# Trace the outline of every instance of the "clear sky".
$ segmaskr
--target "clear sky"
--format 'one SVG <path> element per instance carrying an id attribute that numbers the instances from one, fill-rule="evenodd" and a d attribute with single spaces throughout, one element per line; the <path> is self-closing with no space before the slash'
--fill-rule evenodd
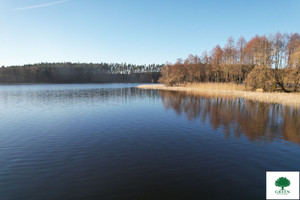
<path id="1" fill-rule="evenodd" d="M 267 34 L 279 32 L 300 32 L 300 0 L 247 0 L 230 1 L 226 0 L 213 1 L 187 0 L 0 0 L 0 65 L 19 65 L 42 62 L 122 62 L 140 64 L 175 62 L 177 58 L 184 58 L 191 54 L 201 55 L 204 50 L 210 51 L 216 44 L 224 45 L 229 36 L 233 36 L 236 40 L 242 35 L 248 40 L 256 34 Z"/>

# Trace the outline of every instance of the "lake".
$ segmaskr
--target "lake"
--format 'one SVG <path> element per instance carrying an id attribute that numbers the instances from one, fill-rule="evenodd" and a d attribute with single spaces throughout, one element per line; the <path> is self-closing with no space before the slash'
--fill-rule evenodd
<path id="1" fill-rule="evenodd" d="M 300 109 L 276 104 L 261 103 L 239 99 L 214 98 L 190 96 L 180 92 L 135 89 L 136 84 L 42 84 L 40 85 L 0 85 L 0 199 L 6 200 L 89 199 L 207 199 L 265 199 L 265 181 L 266 171 L 300 171 Z"/>

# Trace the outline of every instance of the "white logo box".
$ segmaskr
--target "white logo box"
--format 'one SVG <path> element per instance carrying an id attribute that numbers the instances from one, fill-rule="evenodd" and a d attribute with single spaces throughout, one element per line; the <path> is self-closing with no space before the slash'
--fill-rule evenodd
<path id="1" fill-rule="evenodd" d="M 275 199 L 273 200 L 280 199 L 299 199 L 299 171 L 267 171 L 266 174 L 266 199 Z M 282 177 L 283 177 L 284 181 L 285 181 L 283 185 L 284 189 L 283 190 L 281 186 L 276 186 L 275 182 Z M 277 181 L 277 185 L 280 185 L 281 185 L 279 180 L 279 184 Z M 284 185 L 288 185 L 289 182 L 289 187 Z"/>

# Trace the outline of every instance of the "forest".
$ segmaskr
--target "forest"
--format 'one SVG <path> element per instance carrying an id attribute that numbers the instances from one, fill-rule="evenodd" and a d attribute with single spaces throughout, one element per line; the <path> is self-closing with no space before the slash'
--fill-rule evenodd
<path id="1" fill-rule="evenodd" d="M 127 82 L 125 83 L 143 82 L 156 83 L 161 74 L 160 72 L 163 65 L 151 64 L 153 65 L 138 65 L 122 63 L 121 64 L 115 63 L 110 64 L 106 63 L 93 64 L 91 63 L 73 63 L 66 62 L 62 63 L 43 63 L 18 66 L 0 67 L 0 83 L 118 83 Z"/>
<path id="2" fill-rule="evenodd" d="M 169 85 L 182 85 L 188 83 L 211 82 L 232 82 L 240 84 L 245 84 L 246 87 L 252 90 L 262 89 L 264 91 L 274 91 L 295 92 L 299 90 L 300 72 L 300 36 L 298 33 L 284 34 L 277 32 L 276 34 L 264 35 L 256 35 L 248 41 L 242 36 L 236 41 L 230 36 L 223 48 L 219 45 L 215 46 L 209 53 L 205 51 L 200 57 L 196 55 L 190 55 L 184 60 L 178 59 L 176 63 L 168 63 L 162 68 L 160 82 Z"/>

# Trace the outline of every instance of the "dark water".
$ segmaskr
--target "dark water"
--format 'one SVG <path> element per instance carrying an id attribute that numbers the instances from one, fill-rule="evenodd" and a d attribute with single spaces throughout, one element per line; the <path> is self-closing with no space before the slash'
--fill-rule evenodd
<path id="1" fill-rule="evenodd" d="M 265 171 L 300 170 L 300 109 L 271 104 L 257 103 L 240 99 L 208 98 L 190 96 L 177 92 L 131 89 L 135 85 L 105 84 L 83 84 L 81 85 L 16 85 L 0 86 L 0 199 L 32 200 L 51 199 L 192 199 L 265 199 Z"/>

